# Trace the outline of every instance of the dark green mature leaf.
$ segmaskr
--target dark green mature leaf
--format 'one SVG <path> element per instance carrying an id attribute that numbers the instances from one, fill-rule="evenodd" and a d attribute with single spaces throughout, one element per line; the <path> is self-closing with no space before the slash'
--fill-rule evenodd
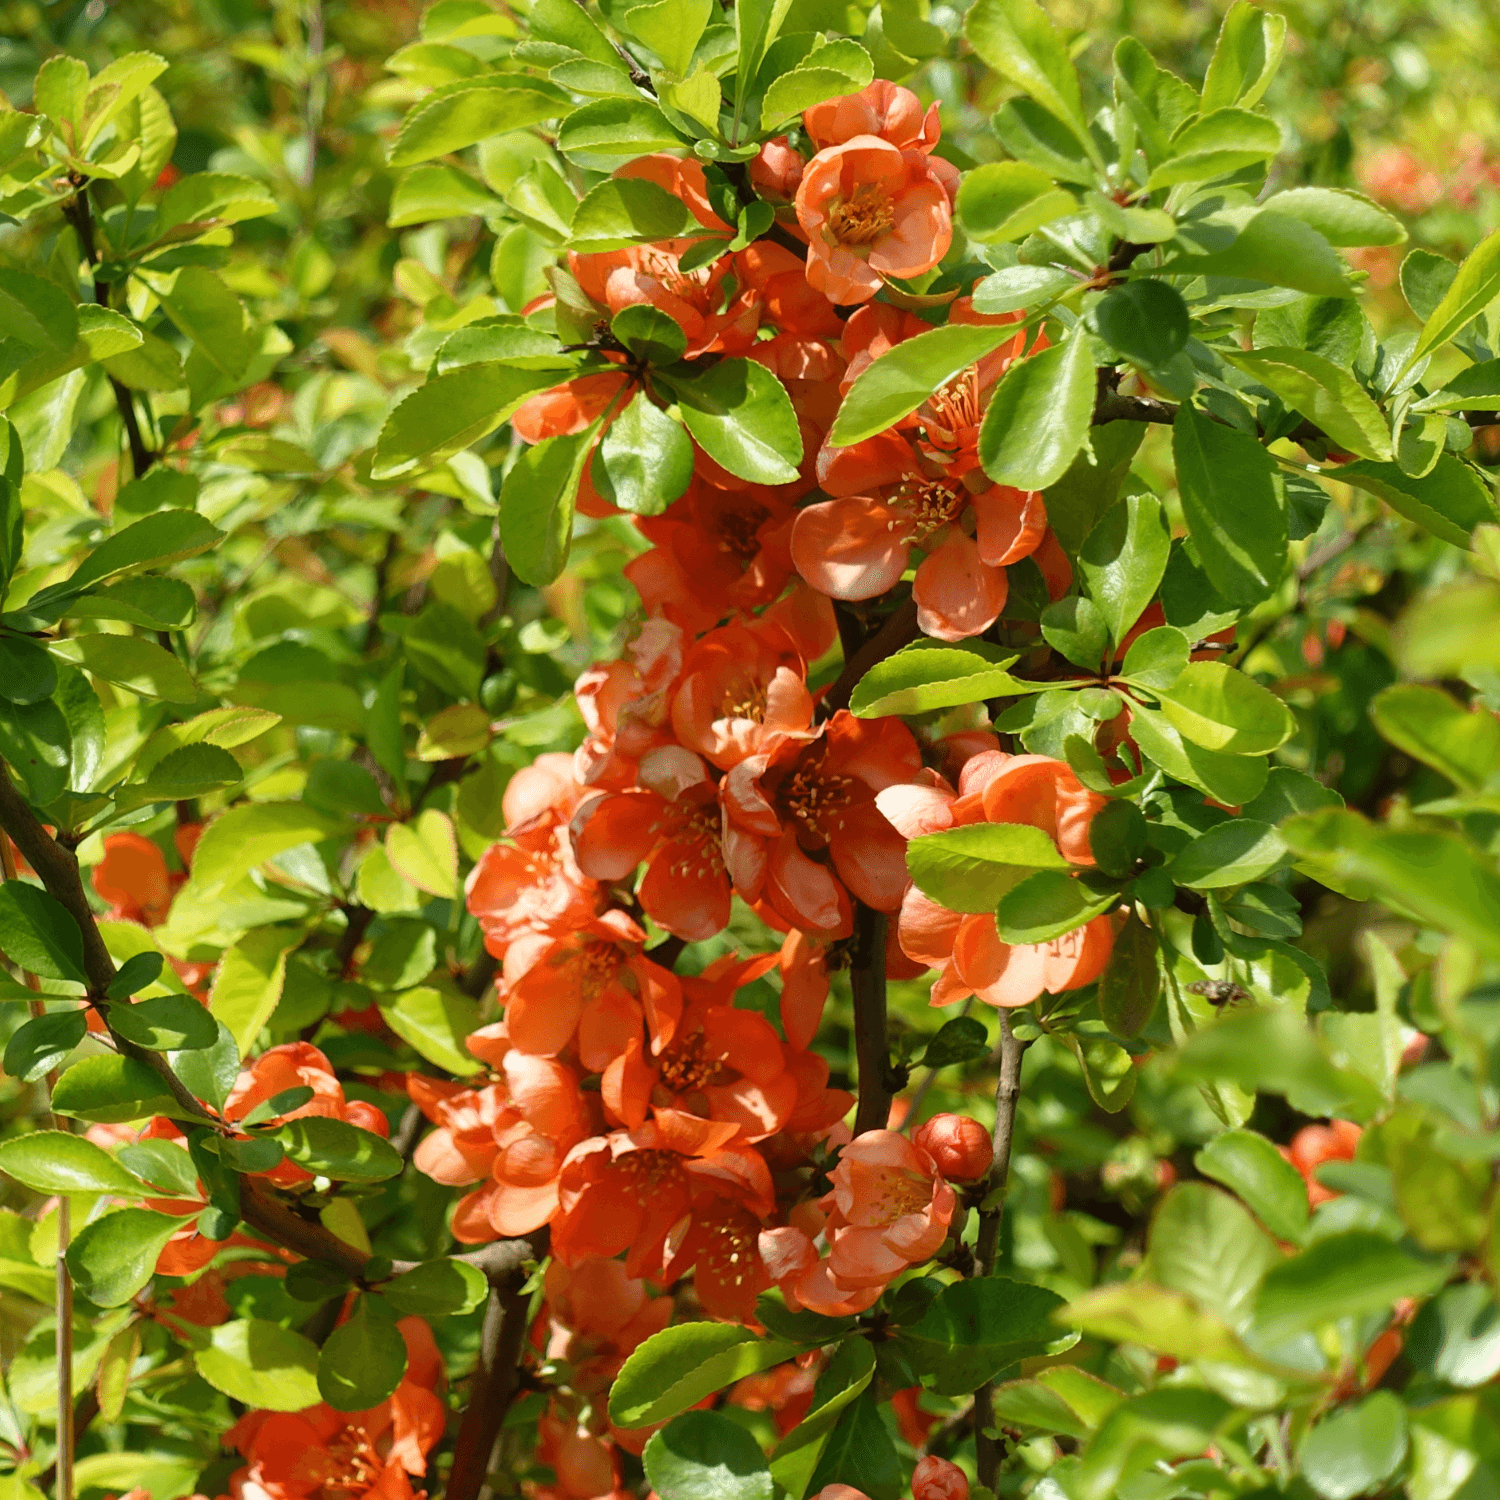
<path id="1" fill-rule="evenodd" d="M 64 353 L 72 348 L 77 338 L 77 312 L 73 302 L 58 283 L 24 271 L 7 268 L 0 272 L 0 309 L 7 334 L 41 353 Z"/>
<path id="2" fill-rule="evenodd" d="M 211 1047 L 219 1040 L 219 1025 L 200 1002 L 186 995 L 164 995 L 130 1004 L 121 1003 L 110 1007 L 109 1020 L 113 1029 L 138 1045 L 153 1051 L 195 1051 Z"/>
<path id="3" fill-rule="evenodd" d="M 973 305 L 976 312 L 991 315 L 1026 309 L 1053 298 L 1078 285 L 1076 276 L 1059 267 L 1018 265 L 997 271 L 977 284 L 973 293 Z M 976 174 L 970 173 L 966 183 Z"/>
<path id="4" fill-rule="evenodd" d="M 1398 1298 L 1428 1296 L 1447 1280 L 1447 1262 L 1418 1260 L 1379 1234 L 1366 1230 L 1352 1230 L 1325 1238 L 1271 1269 L 1263 1281 L 1255 1305 L 1255 1326 L 1263 1338 L 1274 1343 L 1325 1323 L 1383 1308 Z"/>
<path id="5" fill-rule="evenodd" d="M 1039 622 L 1044 639 L 1067 660 L 1090 672 L 1098 672 L 1109 644 L 1109 631 L 1104 616 L 1092 600 L 1084 596 L 1072 595 L 1053 603 L 1043 610 Z"/>
<path id="6" fill-rule="evenodd" d="M 39 807 L 53 802 L 67 789 L 71 766 L 71 732 L 67 718 L 56 699 L 30 705 L 16 705 L 0 700 L 0 755 L 22 782 L 30 800 Z"/>
<path id="7" fill-rule="evenodd" d="M 1265 1136 L 1246 1129 L 1234 1129 L 1215 1137 L 1197 1153 L 1193 1161 L 1198 1171 L 1233 1190 L 1277 1238 L 1295 1243 L 1300 1242 L 1307 1228 L 1309 1209 L 1306 1182 Z"/>
<path id="8" fill-rule="evenodd" d="M 507 419 L 527 397 L 556 383 L 557 371 L 521 369 L 496 363 L 477 363 L 452 369 L 429 380 L 394 407 L 379 434 L 371 466 L 372 479 L 385 480 L 397 478 L 436 463 L 481 439 Z"/>
<path id="9" fill-rule="evenodd" d="M 907 416 L 958 374 L 1017 335 L 1014 326 L 951 323 L 900 342 L 874 360 L 854 382 L 840 407 L 828 440 L 837 447 L 861 442 Z"/>
<path id="10" fill-rule="evenodd" d="M 1092 420 L 1096 391 L 1094 363 L 1087 337 L 1080 330 L 1063 343 L 1012 364 L 995 388 L 981 428 L 979 450 L 984 469 L 995 482 L 1024 490 L 1042 490 L 1062 478 L 1082 446 Z"/>
<path id="11" fill-rule="evenodd" d="M 1376 1489 L 1396 1471 L 1407 1451 L 1406 1411 L 1398 1396 L 1382 1389 L 1354 1405 L 1328 1415 L 1305 1435 L 1298 1456 L 1302 1476 L 1324 1500 L 1348 1500 Z"/>
<path id="12" fill-rule="evenodd" d="M 1063 1040 L 1078 1060 L 1089 1095 L 1098 1106 L 1109 1113 L 1117 1113 L 1128 1105 L 1133 1096 L 1137 1080 L 1137 1071 L 1130 1053 L 1107 1037 L 1079 1031 L 1068 1032 Z"/>
<path id="13" fill-rule="evenodd" d="M 52 696 L 57 686 L 58 679 L 56 666 L 52 658 L 42 646 L 24 637 L 0 633 L 0 696 L 14 704 L 27 705 L 38 703 Z"/>
<path id="14" fill-rule="evenodd" d="M 901 1347 L 925 1385 L 943 1395 L 964 1395 L 1018 1360 L 1051 1352 L 1062 1340 L 1051 1317 L 1064 1301 L 1048 1289 L 995 1277 L 950 1283 L 936 1296 L 919 1322 L 900 1331 Z"/>
<path id="15" fill-rule="evenodd" d="M 582 472 L 590 450 L 591 433 L 547 439 L 523 450 L 505 479 L 500 499 L 502 540 L 512 569 L 524 581 L 539 586 L 556 580 L 566 563 L 571 543 L 575 501 Z"/>
<path id="16" fill-rule="evenodd" d="M 922 638 L 872 667 L 855 687 L 850 700 L 850 711 L 862 719 L 898 714 L 918 714 L 986 699 L 1042 691 L 1047 684 L 1025 682 L 1011 676 L 1007 669 L 1018 657 L 982 642 L 951 644 Z"/>
<path id="17" fill-rule="evenodd" d="M 359 1297 L 349 1318 L 331 1333 L 320 1351 L 316 1383 L 324 1401 L 338 1411 L 362 1412 L 389 1398 L 406 1372 L 408 1355 L 405 1341 L 390 1312 L 383 1307 L 379 1298 L 368 1294 Z"/>
<path id="18" fill-rule="evenodd" d="M 1166 568 L 1172 539 L 1160 502 L 1148 493 L 1129 493 L 1106 512 L 1084 542 L 1079 554 L 1079 569 L 1093 601 L 1102 614 L 1113 642 L 1119 644 L 1156 592 Z"/>
<path id="19" fill-rule="evenodd" d="M 650 1438 L 642 1455 L 646 1476 L 655 1493 L 665 1500 L 771 1500 L 774 1488 L 771 1471 L 758 1443 L 743 1426 L 713 1411 L 686 1411 Z"/>
<path id="20" fill-rule="evenodd" d="M 846 1408 L 867 1389 L 876 1369 L 873 1347 L 862 1337 L 844 1338 L 824 1369 L 815 1388 L 812 1405 L 802 1420 L 779 1442 L 771 1454 L 770 1469 L 773 1479 L 788 1495 L 790 1500 L 803 1500 L 829 1439 Z"/>
<path id="21" fill-rule="evenodd" d="M 83 938 L 75 920 L 55 898 L 37 886 L 15 878 L 0 885 L 0 950 L 23 969 L 50 979 L 85 982 Z"/>
<path id="22" fill-rule="evenodd" d="M 1088 448 L 1081 450 L 1065 474 L 1044 493 L 1049 525 L 1071 557 L 1077 555 L 1088 535 L 1118 499 L 1135 454 L 1143 439 L 1145 424 L 1120 421 L 1091 429 Z"/>
<path id="23" fill-rule="evenodd" d="M 1447 1287 L 1420 1309 L 1410 1328 L 1404 1352 L 1419 1370 L 1431 1373 L 1457 1387 L 1472 1388 L 1490 1383 L 1500 1371 L 1500 1310 L 1491 1291 L 1482 1283 L 1470 1283 Z"/>
<path id="24" fill-rule="evenodd" d="M 1093 309 L 1093 319 L 1099 333 L 1112 347 L 1134 363 L 1148 369 L 1165 367 L 1186 345 L 1189 331 L 1188 311 L 1180 293 L 1164 281 L 1144 277 L 1111 290 Z"/>
<path id="25" fill-rule="evenodd" d="M 779 484 L 796 480 L 804 446 L 796 416 L 784 386 L 770 370 L 753 360 L 728 358 L 696 378 L 664 380 L 678 400 L 683 422 L 708 456 L 737 477 L 758 483 Z"/>
<path id="26" fill-rule="evenodd" d="M 1197 837 L 1180 851 L 1165 869 L 1176 884 L 1202 889 L 1213 889 L 1244 884 L 1261 878 L 1289 862 L 1291 856 L 1279 832 L 1272 825 L 1240 817 L 1217 825 Z"/>
<path id="27" fill-rule="evenodd" d="M 1210 420 L 1185 402 L 1173 425 L 1173 449 L 1184 515 L 1205 572 L 1227 602 L 1248 607 L 1268 598 L 1279 584 L 1287 560 L 1287 522 L 1284 496 L 1277 482 L 1275 461 L 1255 438 Z"/>
<path id="28" fill-rule="evenodd" d="M 358 1182 L 382 1181 L 400 1174 L 404 1165 L 401 1156 L 390 1143 L 374 1133 L 338 1120 L 315 1115 L 286 1122 L 272 1134 L 284 1148 L 288 1158 L 308 1171 L 339 1181 Z"/>
<path id="29" fill-rule="evenodd" d="M 619 509 L 635 514 L 656 515 L 687 491 L 693 472 L 693 448 L 684 426 L 652 403 L 644 391 L 640 391 L 604 433 L 596 451 L 591 476 L 595 489 Z"/>
<path id="30" fill-rule="evenodd" d="M 480 1305 L 487 1295 L 488 1285 L 482 1272 L 462 1261 L 446 1258 L 423 1263 L 380 1286 L 381 1293 L 399 1314 L 420 1316 L 427 1319 L 467 1313 Z"/>
<path id="31" fill-rule="evenodd" d="M 112 1054 L 84 1058 L 71 1066 L 61 1075 L 53 1092 L 53 1111 L 99 1123 L 112 1123 L 138 1119 L 155 1114 L 177 1115 L 182 1112 L 156 1073 L 147 1065 L 132 1058 Z"/>
<path id="32" fill-rule="evenodd" d="M 989 1033 L 983 1022 L 971 1016 L 959 1016 L 945 1023 L 928 1043 L 920 1060 L 920 1065 L 929 1068 L 940 1068 L 977 1059 L 987 1054 L 990 1048 Z"/>
<path id="33" fill-rule="evenodd" d="M 305 1336 L 263 1319 L 238 1319 L 214 1328 L 209 1335 L 209 1347 L 195 1351 L 194 1362 L 199 1373 L 210 1385 L 250 1407 L 274 1411 L 297 1411 L 317 1404 L 322 1395 L 317 1378 L 319 1347 Z"/>
<path id="34" fill-rule="evenodd" d="M 1150 1021 L 1160 998 L 1162 979 L 1156 935 L 1133 911 L 1116 938 L 1109 961 L 1099 980 L 1098 1003 L 1100 1016 L 1114 1034 L 1129 1038 L 1138 1035 Z"/>
<path id="35" fill-rule="evenodd" d="M 35 1191 L 46 1194 L 104 1193 L 127 1197 L 141 1196 L 143 1184 L 98 1145 L 81 1137 L 57 1130 L 41 1130 L 0 1142 L 0 1170 Z"/>
<path id="36" fill-rule="evenodd" d="M 127 1304 L 150 1280 L 159 1254 L 173 1234 L 186 1223 L 183 1218 L 139 1208 L 125 1208 L 105 1215 L 79 1229 L 66 1253 L 67 1264 L 80 1292 L 102 1308 Z"/>
<path id="37" fill-rule="evenodd" d="M 1068 864 L 1046 833 L 1029 825 L 980 823 L 918 836 L 907 844 L 907 864 L 915 884 L 927 896 L 951 910 L 977 913 L 991 911 L 1006 892 L 1036 871 L 1066 871 Z"/>
<path id="38" fill-rule="evenodd" d="M 846 1484 L 874 1500 L 899 1500 L 905 1484 L 903 1468 L 893 1442 L 881 1418 L 879 1404 L 868 1387 L 839 1415 L 807 1488 L 819 1494 L 830 1484 Z"/>
<path id="39" fill-rule="evenodd" d="M 1015 944 L 1036 944 L 1048 942 L 1073 930 L 1120 903 L 1120 893 L 1113 889 L 1097 890 L 1061 870 L 1041 870 L 1018 883 L 1001 897 L 997 909 L 997 923 L 1002 940 Z"/>
<path id="40" fill-rule="evenodd" d="M 1211 253 L 1178 255 L 1158 269 L 1167 274 L 1240 278 L 1286 287 L 1318 297 L 1348 297 L 1353 294 L 1347 278 L 1347 267 L 1324 237 L 1303 221 L 1265 207 L 1243 224 L 1232 243 Z M 1183 244 L 1183 235 L 1174 243 Z"/>
<path id="41" fill-rule="evenodd" d="M 87 1032 L 87 1017 L 84 1009 L 52 1012 L 33 1017 L 18 1027 L 7 1043 L 4 1054 L 4 1072 L 12 1077 L 27 1083 L 36 1081 L 58 1066 L 77 1046 Z"/>
<path id="42" fill-rule="evenodd" d="M 708 1322 L 692 1322 L 665 1329 L 638 1346 L 627 1359 L 609 1392 L 610 1418 L 621 1426 L 643 1426 L 664 1421 L 690 1407 L 709 1394 L 749 1375 L 793 1357 L 799 1345 L 780 1339 L 762 1339 L 742 1327 Z"/>

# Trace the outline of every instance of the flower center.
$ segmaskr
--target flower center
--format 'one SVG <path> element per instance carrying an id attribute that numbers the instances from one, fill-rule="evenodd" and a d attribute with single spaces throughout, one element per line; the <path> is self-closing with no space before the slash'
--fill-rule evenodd
<path id="1" fill-rule="evenodd" d="M 692 272 L 682 272 L 677 257 L 651 246 L 642 255 L 642 270 L 659 283 L 670 295 L 694 306 L 700 311 L 709 311 L 711 268 L 704 267 Z"/>
<path id="2" fill-rule="evenodd" d="M 845 814 L 853 799 L 853 778 L 828 773 L 822 762 L 813 762 L 799 767 L 781 788 L 779 800 L 784 811 L 795 820 L 799 843 L 808 848 L 825 847 L 833 835 L 843 827 Z"/>
<path id="3" fill-rule="evenodd" d="M 895 219 L 894 202 L 881 185 L 873 183 L 864 183 L 856 187 L 851 196 L 837 203 L 830 214 L 830 228 L 834 239 L 844 246 L 868 246 L 891 230 Z"/>
<path id="4" fill-rule="evenodd" d="M 756 723 L 764 723 L 768 699 L 768 686 L 761 680 L 742 681 L 727 690 L 721 703 L 722 717 L 751 720 Z"/>
<path id="5" fill-rule="evenodd" d="M 696 1213 L 694 1228 L 702 1236 L 695 1259 L 698 1270 L 722 1285 L 742 1286 L 759 1268 L 757 1240 L 759 1225 L 746 1211 L 727 1208 L 714 1217 Z"/>
<path id="6" fill-rule="evenodd" d="M 579 960 L 579 982 L 581 992 L 585 1000 L 594 999 L 612 986 L 623 963 L 623 956 L 616 945 L 600 941 L 588 943 Z"/>
<path id="7" fill-rule="evenodd" d="M 868 1211 L 876 1221 L 888 1224 L 905 1215 L 922 1211 L 931 1202 L 933 1191 L 932 1182 L 922 1174 L 896 1168 L 881 1173 L 870 1187 L 866 1201 Z"/>
<path id="8" fill-rule="evenodd" d="M 719 1059 L 708 1054 L 702 1031 L 696 1031 L 676 1039 L 659 1060 L 658 1066 L 660 1083 L 672 1093 L 682 1093 L 701 1087 L 713 1077 L 720 1065 Z"/>
<path id="9" fill-rule="evenodd" d="M 981 416 L 979 387 L 977 366 L 970 365 L 928 399 L 925 405 L 925 412 L 934 437 L 951 439 L 960 430 L 978 425 Z"/>
<path id="10" fill-rule="evenodd" d="M 968 493 L 960 484 L 948 479 L 914 478 L 903 482 L 894 496 L 894 505 L 908 514 L 912 529 L 911 540 L 919 544 L 935 531 L 957 519 L 968 500 Z"/>
<path id="11" fill-rule="evenodd" d="M 680 1187 L 682 1178 L 681 1159 L 675 1152 L 646 1149 L 628 1152 L 615 1160 L 612 1168 L 624 1177 L 626 1186 L 642 1204 L 659 1195 L 664 1189 Z"/>
<path id="12" fill-rule="evenodd" d="M 756 557 L 761 549 L 758 531 L 771 514 L 765 508 L 757 506 L 740 510 L 726 511 L 718 518 L 716 527 L 719 550 L 729 553 L 747 563 Z"/>
<path id="13" fill-rule="evenodd" d="M 681 856 L 671 865 L 671 873 L 680 878 L 711 878 L 723 874 L 722 821 L 717 802 L 711 796 L 701 800 L 680 800 L 670 804 L 657 826 L 663 837 L 676 845 Z"/>
<path id="14" fill-rule="evenodd" d="M 328 1439 L 325 1446 L 334 1471 L 329 1477 L 323 1480 L 322 1493 L 328 1496 L 361 1496 L 380 1479 L 384 1466 L 375 1451 L 366 1432 L 360 1427 L 350 1427 Z"/>

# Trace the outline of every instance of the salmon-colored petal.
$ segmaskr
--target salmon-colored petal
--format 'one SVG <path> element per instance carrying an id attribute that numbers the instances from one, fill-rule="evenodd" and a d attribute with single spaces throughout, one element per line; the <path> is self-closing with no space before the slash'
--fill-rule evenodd
<path id="1" fill-rule="evenodd" d="M 663 798 L 653 791 L 633 790 L 607 794 L 581 807 L 573 822 L 572 831 L 574 856 L 582 872 L 594 879 L 616 881 L 627 878 L 648 854 L 657 837 L 657 827 L 665 808 Z"/>
<path id="2" fill-rule="evenodd" d="M 981 559 L 990 566 L 1001 567 L 1016 562 L 1036 551 L 1046 533 L 1047 519 L 1045 504 L 1039 491 L 1024 492 L 1005 486 L 995 486 L 974 497 L 972 501 L 977 523 L 976 539 Z"/>
<path id="3" fill-rule="evenodd" d="M 951 525 L 944 540 L 917 568 L 912 595 L 918 607 L 918 623 L 925 634 L 945 641 L 958 641 L 981 633 L 998 618 L 1009 594 L 1006 573 L 985 563 L 974 540 Z"/>
<path id="4" fill-rule="evenodd" d="M 882 815 L 906 839 L 949 828 L 953 821 L 954 792 L 947 785 L 913 784 L 889 786 L 878 793 L 876 803 Z"/>
<path id="5" fill-rule="evenodd" d="M 910 958 L 934 967 L 943 965 L 952 957 L 953 949 L 963 917 L 943 907 L 912 886 L 905 894 L 901 903 L 898 932 L 902 951 Z"/>
<path id="6" fill-rule="evenodd" d="M 868 262 L 871 269 L 883 275 L 906 279 L 933 269 L 947 252 L 952 242 L 951 205 L 949 197 L 940 181 L 928 180 L 908 187 L 897 199 L 895 220 L 890 231 L 879 238 L 871 248 Z"/>
<path id="7" fill-rule="evenodd" d="M 766 896 L 788 922 L 806 931 L 832 934 L 839 932 L 851 916 L 847 895 L 827 866 L 814 862 L 799 847 L 794 833 L 785 832 L 771 846 L 765 886 Z"/>
<path id="8" fill-rule="evenodd" d="M 801 576 L 821 592 L 835 599 L 863 600 L 886 592 L 900 580 L 909 558 L 908 532 L 903 517 L 877 501 L 853 497 L 815 504 L 801 511 L 793 528 L 791 546 L 792 560 Z"/>
<path id="9" fill-rule="evenodd" d="M 638 893 L 645 912 L 668 932 L 689 942 L 705 940 L 722 931 L 729 921 L 731 909 L 730 883 L 717 849 L 707 858 L 701 843 L 671 840 L 662 844 L 651 861 Z"/>
<path id="10" fill-rule="evenodd" d="M 898 908 L 909 881 L 906 865 L 906 839 L 889 822 L 872 801 L 851 806 L 842 819 L 830 842 L 830 851 L 840 878 L 855 897 L 876 910 L 892 912 Z"/>

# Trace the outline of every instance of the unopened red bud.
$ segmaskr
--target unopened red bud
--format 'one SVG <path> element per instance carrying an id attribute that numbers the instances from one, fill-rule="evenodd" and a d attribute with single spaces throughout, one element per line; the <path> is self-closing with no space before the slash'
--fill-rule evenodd
<path id="1" fill-rule="evenodd" d="M 915 1468 L 912 1480 L 912 1500 L 968 1500 L 969 1484 L 964 1472 L 955 1464 L 933 1454 L 922 1459 Z"/>
<path id="2" fill-rule="evenodd" d="M 912 1136 L 913 1144 L 930 1155 L 943 1179 L 960 1182 L 977 1180 L 988 1174 L 993 1158 L 993 1147 L 990 1133 L 975 1119 L 945 1112 L 935 1116 L 919 1127 Z"/>
<path id="3" fill-rule="evenodd" d="M 788 144 L 787 136 L 780 136 L 765 142 L 756 157 L 751 160 L 748 171 L 750 182 L 760 196 L 773 203 L 786 203 L 794 199 L 802 178 L 805 164 L 803 157 Z"/>

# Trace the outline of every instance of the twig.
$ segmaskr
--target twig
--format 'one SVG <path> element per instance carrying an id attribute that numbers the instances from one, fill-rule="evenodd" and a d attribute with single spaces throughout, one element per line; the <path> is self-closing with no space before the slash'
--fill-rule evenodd
<path id="1" fill-rule="evenodd" d="M 885 957 L 886 915 L 860 903 L 856 906 L 850 977 L 853 996 L 854 1036 L 858 1078 L 858 1100 L 853 1134 L 887 1127 L 891 1102 L 887 1024 Z"/>
<path id="2" fill-rule="evenodd" d="M 527 1330 L 530 1296 L 522 1290 L 527 1279 L 519 1266 L 502 1278 L 493 1278 L 481 1336 L 479 1355 L 469 1393 L 469 1399 L 456 1440 L 454 1459 L 445 1491 L 445 1500 L 477 1500 L 488 1491 L 487 1479 L 505 1416 L 520 1384 L 520 1368 Z M 547 1233 L 545 1227 L 535 1238 L 538 1254 L 545 1253 Z"/>
<path id="3" fill-rule="evenodd" d="M 914 600 L 908 599 L 899 606 L 882 625 L 849 655 L 838 677 L 821 698 L 819 706 L 821 717 L 828 717 L 847 707 L 853 691 L 859 680 L 875 665 L 918 637 L 917 608 Z"/>
<path id="4" fill-rule="evenodd" d="M 1027 1044 L 1016 1039 L 1005 1011 L 999 1013 L 1000 1033 L 1000 1067 L 996 1091 L 996 1119 L 993 1136 L 994 1159 L 985 1183 L 975 1247 L 975 1275 L 982 1277 L 996 1274 L 1003 1204 L 1001 1200 L 1008 1176 L 1020 1088 L 1022 1063 Z M 998 1442 L 985 1434 L 994 1424 L 992 1384 L 987 1382 L 974 1393 L 974 1419 L 978 1484 L 995 1489 L 1001 1456 Z"/>

